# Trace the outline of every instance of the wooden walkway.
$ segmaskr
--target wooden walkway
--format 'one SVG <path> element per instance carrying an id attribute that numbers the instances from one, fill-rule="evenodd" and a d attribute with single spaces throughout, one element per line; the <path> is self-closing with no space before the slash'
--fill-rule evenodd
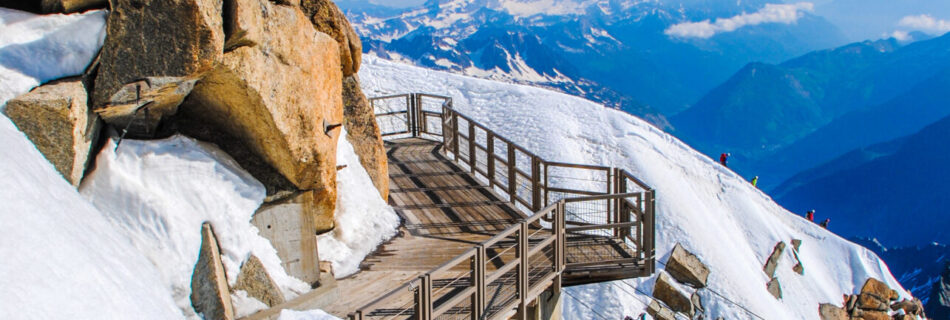
<path id="1" fill-rule="evenodd" d="M 341 290 L 339 300 L 324 310 L 344 319 L 348 313 L 410 280 L 423 274 L 460 255 L 525 217 L 507 201 L 501 199 L 452 162 L 439 153 L 441 143 L 415 138 L 408 138 L 387 143 L 391 184 L 390 202 L 404 222 L 399 235 L 383 245 L 362 263 L 360 272 L 353 276 L 337 281 Z M 513 251 L 509 259 L 515 258 Z"/>

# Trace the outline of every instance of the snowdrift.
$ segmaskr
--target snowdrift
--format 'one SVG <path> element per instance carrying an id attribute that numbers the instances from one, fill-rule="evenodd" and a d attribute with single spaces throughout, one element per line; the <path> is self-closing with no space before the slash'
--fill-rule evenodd
<path id="1" fill-rule="evenodd" d="M 700 290 L 708 317 L 723 316 L 728 319 L 817 319 L 819 303 L 841 303 L 843 294 L 855 293 L 869 276 L 880 279 L 899 291 L 902 297 L 909 297 L 875 254 L 785 210 L 739 176 L 669 135 L 633 116 L 583 99 L 543 89 L 477 79 L 414 67 L 367 56 L 360 72 L 364 91 L 370 96 L 409 92 L 429 92 L 453 97 L 455 108 L 548 160 L 619 167 L 627 169 L 657 190 L 657 240 L 658 270 L 662 268 L 675 244 L 680 243 L 710 267 L 709 290 Z M 645 310 L 655 278 L 629 280 L 568 288 L 564 303 L 564 319 L 622 319 L 625 315 L 636 316 Z M 776 243 L 801 238 L 800 258 L 805 268 L 804 276 L 793 272 L 791 250 L 786 250 L 777 274 L 784 292 L 783 300 L 774 299 L 765 289 L 769 279 L 761 269 Z"/>

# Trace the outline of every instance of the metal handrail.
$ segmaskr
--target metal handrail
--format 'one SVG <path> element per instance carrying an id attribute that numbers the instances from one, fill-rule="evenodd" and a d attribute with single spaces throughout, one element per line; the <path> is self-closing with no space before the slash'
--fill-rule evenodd
<path id="1" fill-rule="evenodd" d="M 618 263 L 641 263 L 645 273 L 652 274 L 655 270 L 654 246 L 655 190 L 624 170 L 610 167 L 546 161 L 528 150 L 490 130 L 485 126 L 453 109 L 451 97 L 420 93 L 409 93 L 369 99 L 374 107 L 379 100 L 405 98 L 406 110 L 384 112 L 381 116 L 406 115 L 404 122 L 406 130 L 390 132 L 383 131 L 383 135 L 440 138 L 443 143 L 442 152 L 457 163 L 468 166 L 473 175 L 477 173 L 483 175 L 492 189 L 499 188 L 507 192 L 512 203 L 521 205 L 531 214 L 449 261 L 383 295 L 348 315 L 349 319 L 361 320 L 385 302 L 395 298 L 410 289 L 414 296 L 414 319 L 432 319 L 447 312 L 466 299 L 472 299 L 469 311 L 473 319 L 487 319 L 504 314 L 491 310 L 509 310 L 515 306 L 524 314 L 527 303 L 548 286 L 560 291 L 562 274 L 569 265 L 566 259 L 567 233 L 604 229 L 613 230 L 615 236 L 628 240 L 636 246 L 637 258 L 617 259 L 603 262 Z M 607 178 L 602 181 L 592 181 L 606 184 L 603 191 L 580 190 L 567 187 L 551 187 L 549 170 L 553 168 L 566 168 L 598 172 Z M 433 306 L 433 276 L 451 269 L 470 260 L 471 286 L 463 290 L 446 293 L 438 309 Z M 568 227 L 567 204 L 606 200 L 606 223 L 594 224 L 571 220 L 572 227 Z M 517 269 L 516 289 L 517 298 L 500 307 L 489 306 L 485 296 L 488 286 Z M 516 258 L 495 269 L 490 275 L 486 271 L 487 255 L 485 250 L 517 234 L 517 244 L 509 249 L 515 249 Z M 539 270 L 551 270 L 531 284 L 530 264 L 531 257 L 544 252 L 547 246 L 554 246 L 552 264 Z M 532 238 L 535 247 L 531 248 L 529 237 L 541 232 L 529 233 L 542 218 L 550 223 L 551 234 L 540 239 Z M 441 99 L 442 113 L 422 110 L 423 98 Z M 437 131 L 429 124 L 428 116 L 440 115 L 441 124 Z M 530 180 L 526 186 L 530 196 L 519 194 L 519 178 Z M 503 158 L 495 151 L 496 141 L 504 144 L 507 156 Z M 519 158 L 530 160 L 530 172 L 518 167 Z M 478 151 L 485 152 L 485 168 L 479 168 Z M 497 163 L 503 164 L 505 181 L 499 180 Z M 553 200 L 549 198 L 551 193 L 576 195 Z M 484 133 L 485 145 L 479 144 L 476 129 Z M 467 133 L 459 129 L 459 118 L 467 124 Z M 579 266 L 597 265 L 596 261 L 569 264 Z M 628 186 L 637 186 L 643 192 L 629 192 Z M 461 148 L 459 137 L 467 141 L 466 149 Z M 636 234 L 630 234 L 629 227 L 638 226 Z"/>

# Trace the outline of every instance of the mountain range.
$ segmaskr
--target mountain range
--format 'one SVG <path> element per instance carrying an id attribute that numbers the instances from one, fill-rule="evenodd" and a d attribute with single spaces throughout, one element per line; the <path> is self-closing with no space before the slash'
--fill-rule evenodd
<path id="1" fill-rule="evenodd" d="M 769 23 L 753 25 L 708 37 L 680 37 L 667 34 L 672 26 L 716 17 L 725 18 L 759 11 L 774 1 L 710 2 L 706 1 L 562 0 L 548 6 L 528 6 L 517 0 L 430 0 L 420 7 L 406 9 L 397 14 L 360 5 L 340 3 L 364 41 L 364 51 L 388 59 L 484 78 L 542 86 L 585 97 L 642 116 L 661 126 L 666 126 L 665 117 L 686 109 L 704 94 L 750 61 L 777 62 L 815 50 L 830 47 L 844 42 L 841 32 L 822 18 L 801 11 L 795 23 Z"/>

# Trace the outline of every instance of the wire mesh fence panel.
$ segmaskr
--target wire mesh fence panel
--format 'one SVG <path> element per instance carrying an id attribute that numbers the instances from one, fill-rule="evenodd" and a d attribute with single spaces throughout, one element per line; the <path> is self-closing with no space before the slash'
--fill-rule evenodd
<path id="1" fill-rule="evenodd" d="M 407 113 L 398 113 L 396 114 L 380 115 L 375 118 L 380 129 L 381 135 L 406 134 L 411 133 L 409 126 Z"/>
<path id="2" fill-rule="evenodd" d="M 533 184 L 531 178 L 523 173 L 519 172 L 516 175 L 516 194 L 519 199 L 519 202 L 524 205 L 530 207 L 533 202 Z"/>
<path id="3" fill-rule="evenodd" d="M 444 314 L 452 313 L 457 315 L 462 313 L 469 314 L 471 313 L 470 303 L 465 305 L 469 307 L 467 310 L 457 308 L 460 303 L 452 301 L 460 299 L 467 301 L 471 300 L 471 294 L 464 294 L 464 291 L 474 285 L 471 280 L 473 272 L 472 270 L 458 271 L 453 271 L 449 270 L 447 271 L 430 274 L 432 280 L 432 292 L 433 310 L 441 310 L 445 308 L 449 308 Z M 468 265 L 469 261 L 467 260 L 463 263 Z"/>
<path id="4" fill-rule="evenodd" d="M 420 111 L 437 112 L 441 112 L 443 107 L 449 100 L 447 97 L 443 97 L 431 95 L 420 94 L 419 96 Z"/>
<path id="5" fill-rule="evenodd" d="M 438 140 L 442 138 L 443 131 L 443 127 L 442 118 L 440 114 L 434 113 L 424 113 L 422 117 L 422 121 L 424 121 L 423 129 L 424 127 L 425 131 L 423 133 L 426 137 Z"/>
<path id="6" fill-rule="evenodd" d="M 363 310 L 363 319 L 386 320 L 416 319 L 416 306 L 414 298 L 415 292 L 411 290 L 407 290 L 404 294 L 400 295 L 396 298 L 391 299 L 385 303 L 382 303 L 370 310 Z"/>
<path id="7" fill-rule="evenodd" d="M 463 299 L 450 307 L 447 311 L 435 317 L 435 319 L 442 320 L 471 320 L 473 311 L 471 299 Z"/>
<path id="8" fill-rule="evenodd" d="M 617 222 L 615 215 L 610 209 L 610 203 L 613 199 L 600 199 L 598 200 L 591 200 L 575 202 L 567 202 L 564 207 L 565 213 L 565 222 L 568 227 L 577 226 L 581 227 L 586 226 L 611 224 Z M 613 229 L 599 229 L 582 230 L 573 232 L 589 235 L 604 236 L 613 236 Z"/>

